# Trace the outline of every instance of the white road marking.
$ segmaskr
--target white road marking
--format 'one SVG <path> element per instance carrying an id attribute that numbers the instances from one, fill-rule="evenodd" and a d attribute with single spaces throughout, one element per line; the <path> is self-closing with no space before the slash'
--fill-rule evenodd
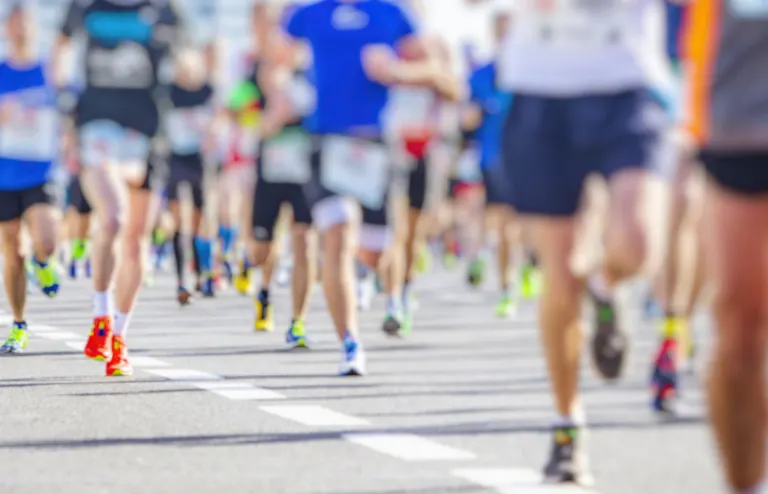
<path id="1" fill-rule="evenodd" d="M 396 433 L 366 434 L 345 434 L 344 438 L 353 443 L 367 447 L 381 453 L 386 454 L 407 461 L 431 461 L 454 460 L 470 460 L 476 457 L 473 453 L 447 446 L 417 435 Z"/>
<path id="2" fill-rule="evenodd" d="M 32 331 L 31 335 L 52 340 L 75 340 L 81 338 L 81 336 L 77 334 L 69 332 L 47 331 L 44 332 Z"/>
<path id="3" fill-rule="evenodd" d="M 85 340 L 78 340 L 76 341 L 69 341 L 65 342 L 65 345 L 75 350 L 82 351 L 84 350 L 85 344 Z"/>
<path id="4" fill-rule="evenodd" d="M 208 381 L 206 382 L 199 382 L 189 383 L 196 387 L 209 391 L 226 398 L 237 401 L 254 400 L 277 400 L 286 399 L 286 396 L 270 390 L 254 386 L 248 383 L 227 381 Z"/>
<path id="5" fill-rule="evenodd" d="M 325 407 L 316 405 L 286 405 L 284 406 L 264 406 L 260 409 L 271 414 L 309 426 L 327 427 L 336 426 L 365 426 L 371 424 L 363 419 L 339 413 Z"/>
<path id="6" fill-rule="evenodd" d="M 169 368 L 167 369 L 147 369 L 146 372 L 155 375 L 174 381 L 199 381 L 210 380 L 210 381 L 223 379 L 222 377 L 204 372 L 191 369 L 181 369 Z"/>
<path id="7" fill-rule="evenodd" d="M 42 324 L 32 323 L 28 323 L 28 329 L 33 332 L 59 332 L 58 328 L 51 326 Z"/>
<path id="8" fill-rule="evenodd" d="M 129 360 L 131 364 L 135 367 L 140 368 L 151 368 L 170 367 L 172 364 L 151 357 L 145 356 L 139 356 L 129 355 Z"/>
<path id="9" fill-rule="evenodd" d="M 542 475 L 534 470 L 526 469 L 502 468 L 474 468 L 472 469 L 460 469 L 452 471 L 452 475 L 482 486 L 493 489 L 500 494 L 597 494 L 597 492 L 589 489 L 573 485 L 550 485 L 542 484 Z"/>

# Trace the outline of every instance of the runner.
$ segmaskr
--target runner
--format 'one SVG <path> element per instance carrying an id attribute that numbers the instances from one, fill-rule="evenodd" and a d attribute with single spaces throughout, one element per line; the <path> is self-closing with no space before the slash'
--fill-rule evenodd
<path id="1" fill-rule="evenodd" d="M 389 241 L 386 210 L 390 171 L 390 158 L 382 141 L 381 114 L 387 102 L 387 85 L 410 83 L 436 87 L 449 94 L 456 91 L 451 82 L 440 77 L 439 64 L 429 58 L 424 62 L 407 62 L 397 59 L 393 51 L 397 47 L 399 52 L 410 55 L 426 52 L 423 41 L 414 35 L 414 28 L 407 16 L 397 5 L 381 0 L 351 1 L 342 3 L 337 0 L 320 0 L 298 8 L 287 21 L 286 32 L 288 39 L 306 41 L 311 47 L 316 78 L 317 104 L 313 131 L 320 136 L 319 149 L 313 157 L 314 176 L 311 184 L 306 188 L 316 226 L 321 233 L 323 247 L 322 280 L 327 303 L 342 346 L 341 375 L 361 375 L 365 373 L 365 355 L 359 338 L 355 304 L 353 266 L 354 256 L 352 226 L 357 200 L 363 205 L 358 258 L 370 268 L 375 268 Z M 285 64 L 295 59 L 297 45 L 288 41 L 285 46 L 277 46 L 269 55 Z"/>
<path id="2" fill-rule="evenodd" d="M 64 51 L 73 36 L 83 33 L 86 39 L 86 86 L 79 103 L 77 121 L 82 170 L 80 176 L 84 192 L 96 215 L 97 226 L 92 248 L 94 295 L 93 325 L 84 352 L 91 359 L 107 361 L 106 376 L 129 376 L 134 372 L 128 360 L 125 336 L 144 271 L 148 225 L 152 199 L 149 164 L 151 140 L 158 129 L 159 119 L 155 91 L 158 85 L 158 71 L 162 60 L 167 57 L 173 44 L 178 18 L 171 4 L 163 0 L 76 0 L 71 2 L 54 53 L 54 64 L 60 66 Z M 119 240 L 122 248 L 119 270 L 115 269 L 117 263 L 115 249 Z M 115 281 L 114 303 L 109 287 Z"/>
<path id="3" fill-rule="evenodd" d="M 302 120 L 299 116 L 312 110 L 312 99 L 300 109 L 295 97 L 312 91 L 305 77 L 294 68 L 291 72 L 272 70 L 262 62 L 256 62 L 247 80 L 256 82 L 260 96 L 259 107 L 266 109 L 262 115 L 262 132 L 266 134 L 258 154 L 257 177 L 251 221 L 254 243 L 250 254 L 250 265 L 262 268 L 261 286 L 255 301 L 255 330 L 260 331 L 271 331 L 273 327 L 270 287 L 278 259 L 279 242 L 275 242 L 275 231 L 283 206 L 290 205 L 292 215 L 291 234 L 293 253 L 292 292 L 292 322 L 285 335 L 286 342 L 292 349 L 309 347 L 304 321 L 316 275 L 317 258 L 312 230 L 312 216 L 302 189 L 311 176 L 310 162 L 311 148 L 310 137 L 302 127 Z M 254 25 L 274 33 L 281 8 L 266 12 L 260 6 L 254 10 Z M 268 16 L 267 23 L 260 19 L 261 15 Z"/>
<path id="4" fill-rule="evenodd" d="M 46 71 L 34 54 L 35 41 L 32 34 L 32 19 L 22 3 L 12 5 L 5 20 L 5 35 L 8 40 L 8 51 L 6 59 L 0 63 L 0 228 L 4 257 L 4 283 L 13 318 L 10 336 L 0 348 L 1 353 L 15 353 L 23 351 L 29 345 L 25 310 L 27 279 L 22 248 L 22 219 L 26 224 L 32 239 L 33 252 L 30 258 L 36 283 L 48 297 L 53 297 L 59 292 L 59 274 L 54 261 L 59 227 L 59 216 L 51 189 L 53 163 L 59 154 L 59 144 L 56 99 Z"/>
<path id="5" fill-rule="evenodd" d="M 498 247 L 497 258 L 501 292 L 496 308 L 496 314 L 500 317 L 509 317 L 515 309 L 517 292 L 513 292 L 512 277 L 514 266 L 509 264 L 515 252 L 512 240 L 514 224 L 514 214 L 505 197 L 506 181 L 500 161 L 499 148 L 503 123 L 513 96 L 500 90 L 497 85 L 497 64 L 494 59 L 490 63 L 480 66 L 473 71 L 469 83 L 471 92 L 470 101 L 465 113 L 464 128 L 477 132 L 473 137 L 475 141 L 470 148 L 473 153 L 467 158 L 479 161 L 484 186 L 486 203 L 485 212 L 486 235 L 485 242 L 489 243 L 488 234 L 493 231 L 497 237 Z M 503 11 L 494 16 L 493 22 L 496 42 L 500 46 L 508 31 L 509 25 L 509 15 Z M 474 271 L 470 267 L 470 278 L 481 279 L 485 260 L 480 257 Z"/>
<path id="6" fill-rule="evenodd" d="M 692 131 L 702 146 L 702 158 L 709 178 L 707 182 L 702 243 L 705 253 L 707 275 L 714 288 L 714 316 L 718 332 L 709 373 L 709 415 L 723 462 L 730 494 L 765 494 L 766 440 L 768 417 L 766 386 L 766 332 L 768 285 L 768 222 L 768 133 L 766 107 L 768 94 L 763 81 L 768 69 L 764 55 L 768 49 L 768 8 L 760 2 L 704 0 L 690 3 L 687 53 L 692 69 L 689 90 Z"/>
<path id="7" fill-rule="evenodd" d="M 519 213 L 528 216 L 543 276 L 539 323 L 558 417 L 553 427 L 553 448 L 543 473 L 547 482 L 589 484 L 591 480 L 586 456 L 584 411 L 580 407 L 578 390 L 581 341 L 581 300 L 587 285 L 587 272 L 576 272 L 572 266 L 580 202 L 587 176 L 595 172 L 608 180 L 608 218 L 604 238 L 605 252 L 601 267 L 588 283 L 595 313 L 592 347 L 596 367 L 606 380 L 620 377 L 628 344 L 614 295 L 616 285 L 639 271 L 646 257 L 646 238 L 639 215 L 647 179 L 646 169 L 665 118 L 662 108 L 651 98 L 646 88 L 655 81 L 648 69 L 654 45 L 644 26 L 654 18 L 654 5 L 644 0 L 608 1 L 525 2 L 514 11 L 515 24 L 503 46 L 499 61 L 501 87 L 515 94 L 503 133 L 502 150 L 512 204 Z"/>
<path id="8" fill-rule="evenodd" d="M 184 256 L 186 248 L 182 239 L 181 229 L 183 224 L 179 199 L 179 189 L 182 184 L 187 184 L 191 190 L 193 211 L 191 220 L 194 262 L 197 277 L 196 286 L 200 285 L 203 296 L 210 297 L 214 295 L 212 242 L 202 235 L 201 228 L 205 196 L 203 186 L 205 155 L 210 142 L 209 126 L 214 114 L 212 103 L 213 89 L 208 77 L 202 54 L 192 50 L 186 50 L 176 55 L 175 71 L 176 77 L 170 89 L 170 99 L 173 107 L 167 116 L 167 136 L 171 150 L 169 161 L 170 174 L 166 191 L 169 211 L 173 217 L 174 229 L 171 233 L 177 279 L 177 301 L 183 306 L 189 303 L 191 295 L 185 284 L 184 273 L 186 268 Z"/>

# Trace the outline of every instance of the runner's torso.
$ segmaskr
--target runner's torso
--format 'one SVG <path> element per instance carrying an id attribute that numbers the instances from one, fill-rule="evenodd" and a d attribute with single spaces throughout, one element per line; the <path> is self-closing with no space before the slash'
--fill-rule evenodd
<path id="1" fill-rule="evenodd" d="M 40 185 L 46 182 L 53 165 L 59 155 L 59 121 L 54 92 L 47 83 L 44 68 L 39 62 L 19 66 L 6 62 L 0 64 L 0 111 L 4 116 L 5 121 L 0 124 L 0 190 L 18 190 Z"/>
<path id="2" fill-rule="evenodd" d="M 653 76 L 654 54 L 649 45 L 647 29 L 653 14 L 654 3 L 650 0 L 519 0 L 514 11 L 515 28 L 510 31 L 503 45 L 499 61 L 501 82 L 506 89 L 543 95 L 564 96 L 598 92 L 614 92 L 648 85 Z"/>
<path id="3" fill-rule="evenodd" d="M 211 104 L 211 99 L 213 95 L 213 88 L 208 83 L 197 89 L 186 89 L 174 84 L 170 87 L 170 97 L 173 108 L 168 112 L 166 124 L 167 135 L 172 154 L 177 157 L 182 156 L 196 156 L 201 153 L 205 136 L 213 115 Z"/>

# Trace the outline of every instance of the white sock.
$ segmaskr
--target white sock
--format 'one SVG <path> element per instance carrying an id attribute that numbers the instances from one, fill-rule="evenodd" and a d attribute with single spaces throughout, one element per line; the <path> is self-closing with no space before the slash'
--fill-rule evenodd
<path id="1" fill-rule="evenodd" d="M 613 298 L 613 288 L 609 286 L 609 285 L 605 279 L 603 273 L 597 273 L 589 278 L 589 286 L 594 295 L 599 298 L 605 300 Z"/>
<path id="2" fill-rule="evenodd" d="M 116 336 L 121 336 L 125 337 L 131 317 L 131 313 L 124 313 L 119 311 L 115 311 L 114 315 L 113 328 L 113 334 Z"/>
<path id="3" fill-rule="evenodd" d="M 387 300 L 387 304 L 386 305 L 388 314 L 396 314 L 400 312 L 402 306 L 400 298 L 391 296 L 389 296 Z"/>
<path id="4" fill-rule="evenodd" d="M 112 299 L 111 295 L 108 290 L 104 292 L 94 292 L 93 297 L 93 314 L 95 318 L 100 317 L 106 317 L 112 315 Z"/>

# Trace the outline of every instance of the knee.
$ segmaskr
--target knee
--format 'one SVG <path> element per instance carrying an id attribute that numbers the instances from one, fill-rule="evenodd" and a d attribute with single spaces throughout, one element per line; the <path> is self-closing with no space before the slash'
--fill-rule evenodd
<path id="1" fill-rule="evenodd" d="M 122 243 L 122 258 L 129 262 L 141 262 L 143 257 L 142 254 L 144 250 L 141 246 L 145 243 L 142 235 L 132 231 L 126 231 Z"/>
<path id="2" fill-rule="evenodd" d="M 269 257 L 270 252 L 271 248 L 271 242 L 257 242 L 254 246 L 251 251 L 251 264 L 255 267 L 259 267 L 266 263 Z"/>
<path id="3" fill-rule="evenodd" d="M 109 239 L 115 239 L 124 228 L 124 220 L 122 212 L 116 209 L 115 210 L 104 213 L 100 216 L 99 223 L 100 223 L 100 233 Z"/>
<path id="4" fill-rule="evenodd" d="M 614 266 L 626 275 L 631 275 L 637 273 L 644 265 L 647 255 L 647 240 L 645 232 L 638 221 L 628 221 L 621 224 L 616 224 L 609 230 L 606 245 L 606 260 L 608 264 Z"/>

